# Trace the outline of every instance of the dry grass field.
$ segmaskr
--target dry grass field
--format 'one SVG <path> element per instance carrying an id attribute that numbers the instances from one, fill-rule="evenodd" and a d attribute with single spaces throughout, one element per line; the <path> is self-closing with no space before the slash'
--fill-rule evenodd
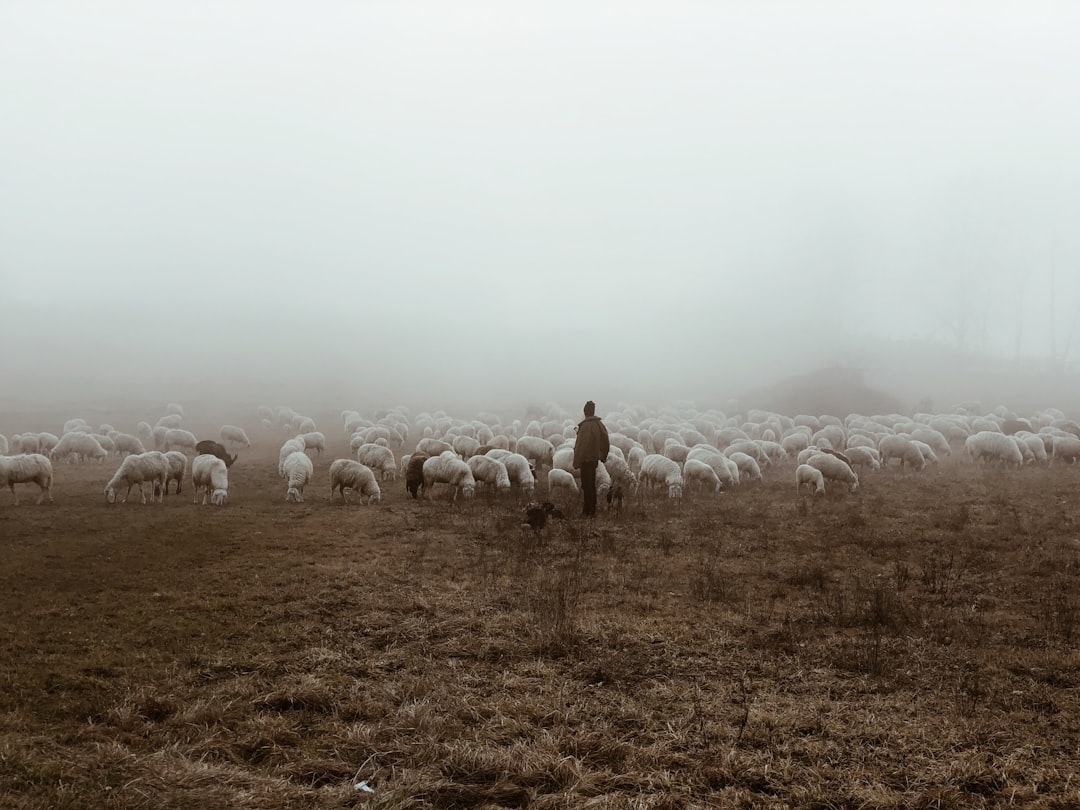
<path id="1" fill-rule="evenodd" d="M 1080 807 L 1080 468 L 985 471 L 951 461 L 927 474 L 867 474 L 861 493 L 798 498 L 790 466 L 723 497 L 630 500 L 620 514 L 556 522 L 537 535 L 521 529 L 521 503 L 408 501 L 402 483 L 387 484 L 383 503 L 370 507 L 328 501 L 327 468 L 343 447 L 316 461 L 316 478 L 303 504 L 286 504 L 275 445 L 267 444 L 236 462 L 226 508 L 194 506 L 189 487 L 160 506 L 106 505 L 101 489 L 118 464 L 57 467 L 54 504 L 35 506 L 36 487 L 21 487 L 22 506 L 0 492 L 0 807 L 23 808 L 807 807 L 812 808 Z"/>

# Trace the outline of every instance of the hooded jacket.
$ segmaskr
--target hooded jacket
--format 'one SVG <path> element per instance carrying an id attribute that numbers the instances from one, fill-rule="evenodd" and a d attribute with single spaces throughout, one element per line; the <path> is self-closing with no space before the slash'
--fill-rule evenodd
<path id="1" fill-rule="evenodd" d="M 610 446 L 607 428 L 599 417 L 594 415 L 585 418 L 578 426 L 573 463 L 574 468 L 580 468 L 584 462 L 604 462 L 608 457 Z"/>

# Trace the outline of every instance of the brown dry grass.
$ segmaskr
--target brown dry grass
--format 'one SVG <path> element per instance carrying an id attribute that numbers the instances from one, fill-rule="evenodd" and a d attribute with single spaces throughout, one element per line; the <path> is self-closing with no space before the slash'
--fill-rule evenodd
<path id="1" fill-rule="evenodd" d="M 406 501 L 403 485 L 392 485 L 376 508 L 327 502 L 326 457 L 304 504 L 286 504 L 272 447 L 234 466 L 228 508 L 195 507 L 188 492 L 162 506 L 106 505 L 100 492 L 114 465 L 58 468 L 55 506 L 0 506 L 0 806 L 25 808 L 428 807 L 1078 807 L 1080 657 L 1080 468 L 989 473 L 955 465 L 927 475 L 890 473 L 867 477 L 861 496 L 797 499 L 789 470 L 716 501 L 700 497 L 677 508 L 661 500 L 629 501 L 621 517 L 556 524 L 538 538 L 520 531 L 520 506 L 479 499 L 465 506 Z"/>

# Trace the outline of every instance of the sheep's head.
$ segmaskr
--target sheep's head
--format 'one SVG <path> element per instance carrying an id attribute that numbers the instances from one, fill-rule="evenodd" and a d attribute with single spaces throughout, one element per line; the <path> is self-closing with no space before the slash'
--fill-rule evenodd
<path id="1" fill-rule="evenodd" d="M 217 489 L 213 491 L 211 498 L 211 503 L 216 506 L 223 506 L 227 499 L 227 490 L 221 489 Z"/>
<path id="2" fill-rule="evenodd" d="M 115 503 L 116 494 L 115 487 L 107 486 L 104 491 L 107 503 L 111 504 Z"/>

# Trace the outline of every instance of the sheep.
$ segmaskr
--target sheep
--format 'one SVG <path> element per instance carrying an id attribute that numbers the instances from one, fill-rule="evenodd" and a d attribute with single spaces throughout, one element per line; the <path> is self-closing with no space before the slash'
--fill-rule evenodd
<path id="1" fill-rule="evenodd" d="M 1048 463 L 1048 457 L 1045 446 L 1042 439 L 1038 436 L 1030 432 L 1021 431 L 1015 434 L 1013 438 L 1029 450 L 1032 454 L 1033 462 L 1042 463 Z"/>
<path id="2" fill-rule="evenodd" d="M 511 486 L 509 475 L 505 465 L 500 461 L 485 455 L 472 455 L 466 462 L 473 474 L 475 480 L 492 486 L 496 493 L 508 491 Z"/>
<path id="3" fill-rule="evenodd" d="M 165 409 L 166 414 L 171 415 L 176 415 L 182 418 L 184 415 L 184 410 L 181 404 L 175 403 L 167 403 Z"/>
<path id="4" fill-rule="evenodd" d="M 40 504 L 44 498 L 48 497 L 49 503 L 53 502 L 51 491 L 53 476 L 52 464 L 46 456 L 36 453 L 8 456 L 0 456 L 0 487 L 8 486 L 12 493 L 14 506 L 19 506 L 19 500 L 13 486 L 18 483 L 36 483 L 39 487 L 40 493 L 36 503 Z"/>
<path id="5" fill-rule="evenodd" d="M 313 474 L 313 463 L 304 451 L 295 451 L 285 458 L 282 464 L 282 470 L 287 483 L 286 501 L 303 502 L 303 489 L 310 481 Z"/>
<path id="6" fill-rule="evenodd" d="M 640 480 L 648 486 L 659 485 L 667 486 L 668 498 L 682 498 L 683 481 L 682 472 L 677 462 L 658 454 L 650 454 L 644 458 L 640 473 Z"/>
<path id="7" fill-rule="evenodd" d="M 42 432 L 37 434 L 38 446 L 38 452 L 44 455 L 49 455 L 59 442 L 59 438 L 53 434 L 48 432 Z"/>
<path id="8" fill-rule="evenodd" d="M 116 452 L 116 444 L 109 436 L 97 433 L 92 433 L 91 435 L 107 453 L 111 454 Z"/>
<path id="9" fill-rule="evenodd" d="M 223 459 L 211 454 L 199 454 L 191 461 L 191 473 L 194 490 L 194 503 L 199 504 L 200 490 L 202 494 L 202 504 L 206 505 L 208 498 L 211 504 L 217 506 L 223 506 L 227 500 L 228 488 L 228 469 Z"/>
<path id="10" fill-rule="evenodd" d="M 112 436 L 117 453 L 121 455 L 133 454 L 137 455 L 146 452 L 144 445 L 137 437 L 128 434 L 120 433 L 116 433 Z"/>
<path id="11" fill-rule="evenodd" d="M 249 448 L 251 443 L 245 431 L 240 427 L 233 425 L 223 425 L 220 430 L 219 434 L 223 444 L 228 443 L 238 447 Z"/>
<path id="12" fill-rule="evenodd" d="M 833 455 L 825 453 L 820 453 L 811 457 L 806 463 L 810 466 L 819 470 L 826 479 L 833 480 L 848 484 L 852 493 L 857 492 L 859 487 L 858 476 L 850 466 L 839 458 Z"/>
<path id="13" fill-rule="evenodd" d="M 136 430 L 136 435 L 144 445 L 153 444 L 153 429 L 149 423 L 141 420 L 137 425 Z"/>
<path id="14" fill-rule="evenodd" d="M 165 489 L 170 471 L 170 462 L 160 451 L 150 451 L 142 454 L 126 456 L 103 490 L 108 504 L 115 503 L 117 492 L 124 484 L 127 488 L 120 502 L 126 502 L 133 486 L 139 486 L 142 503 L 147 504 L 143 483 L 151 483 L 151 502 L 163 502 Z"/>
<path id="15" fill-rule="evenodd" d="M 370 468 L 373 472 L 377 472 L 383 480 L 395 480 L 397 471 L 393 451 L 383 446 L 369 443 L 361 445 L 356 452 L 356 458 L 358 462 Z"/>
<path id="16" fill-rule="evenodd" d="M 27 432 L 29 433 L 17 434 L 13 435 L 11 442 L 11 450 L 13 454 L 35 454 L 41 452 L 40 441 L 37 433 Z"/>
<path id="17" fill-rule="evenodd" d="M 569 472 L 573 475 L 574 471 L 573 461 L 574 457 L 574 448 L 572 444 L 556 448 L 553 455 L 551 464 L 553 469 L 560 469 Z"/>
<path id="18" fill-rule="evenodd" d="M 180 429 L 182 422 L 182 417 L 175 414 L 160 417 L 155 424 L 155 427 L 161 427 L 167 429 Z"/>
<path id="19" fill-rule="evenodd" d="M 1052 452 L 1052 462 L 1060 459 L 1067 463 L 1076 463 L 1080 462 L 1080 439 L 1070 436 L 1059 436 L 1054 438 Z"/>
<path id="20" fill-rule="evenodd" d="M 683 466 L 682 474 L 687 487 L 696 484 L 702 485 L 707 489 L 714 492 L 719 492 L 723 491 L 723 485 L 715 470 L 710 465 L 703 461 L 695 459 L 688 459 Z"/>
<path id="21" fill-rule="evenodd" d="M 169 451 L 164 454 L 169 466 L 169 471 L 164 488 L 164 494 L 168 496 L 168 486 L 170 481 L 176 481 L 176 494 L 182 493 L 182 483 L 187 467 L 187 457 L 182 453 L 178 451 Z"/>
<path id="22" fill-rule="evenodd" d="M 535 490 L 535 477 L 532 464 L 527 458 L 517 453 L 508 453 L 498 458 L 507 470 L 511 485 L 517 485 L 523 493 L 531 495 Z M 490 451 L 487 455 L 493 458 L 497 458 L 491 454 L 496 451 Z"/>
<path id="23" fill-rule="evenodd" d="M 195 446 L 195 451 L 197 455 L 207 454 L 216 456 L 225 462 L 227 468 L 231 468 L 238 456 L 234 454 L 230 456 L 226 449 L 221 443 L 211 440 L 201 440 Z"/>
<path id="24" fill-rule="evenodd" d="M 344 501 L 349 503 L 345 490 L 350 489 L 360 494 L 360 501 L 364 504 L 364 497 L 368 497 L 367 504 L 381 500 L 381 491 L 372 470 L 360 462 L 349 459 L 337 459 L 330 466 L 329 474 L 331 489 L 330 497 L 332 501 L 335 490 L 339 490 Z"/>
<path id="25" fill-rule="evenodd" d="M 297 439 L 288 439 L 282 446 L 279 452 L 279 462 L 278 471 L 280 477 L 285 478 L 286 476 L 283 465 L 286 458 L 295 452 L 304 452 L 305 448 L 304 441 Z"/>
<path id="26" fill-rule="evenodd" d="M 469 466 L 456 455 L 452 449 L 437 456 L 433 456 L 425 460 L 422 468 L 425 491 L 429 499 L 433 499 L 433 486 L 437 483 L 445 483 L 453 487 L 454 491 L 452 501 L 456 502 L 459 492 L 467 499 L 473 497 L 475 490 L 475 479 Z"/>
<path id="27" fill-rule="evenodd" d="M 431 457 L 436 457 L 444 452 L 449 451 L 453 452 L 453 448 L 450 443 L 432 438 L 423 438 L 417 444 L 415 449 L 420 452 L 424 453 Z"/>
<path id="28" fill-rule="evenodd" d="M 911 441 L 919 450 L 927 464 L 939 464 L 939 459 L 930 445 L 922 441 L 912 438 Z"/>
<path id="29" fill-rule="evenodd" d="M 853 469 L 857 467 L 868 467 L 873 470 L 880 470 L 881 464 L 877 456 L 877 450 L 873 448 L 860 446 L 853 446 L 849 443 L 846 453 Z"/>
<path id="30" fill-rule="evenodd" d="M 579 492 L 579 488 L 577 482 L 572 473 L 555 467 L 548 471 L 547 482 L 549 494 L 553 493 L 557 490 L 566 491 L 576 496 Z"/>
<path id="31" fill-rule="evenodd" d="M 181 450 L 194 454 L 198 454 L 196 447 L 198 442 L 194 434 L 189 431 L 178 428 L 171 428 L 166 431 L 164 438 L 164 449 L 166 452 L 172 450 Z"/>
<path id="32" fill-rule="evenodd" d="M 613 448 L 604 464 L 610 476 L 615 483 L 622 486 L 632 493 L 637 491 L 638 484 L 638 478 L 632 470 L 627 462 L 616 452 L 617 448 Z"/>
<path id="33" fill-rule="evenodd" d="M 758 462 L 752 457 L 744 453 L 738 452 L 734 452 L 727 457 L 736 464 L 740 473 L 740 478 L 746 477 L 754 481 L 762 481 L 762 474 Z"/>
<path id="34" fill-rule="evenodd" d="M 325 449 L 326 441 L 325 436 L 322 432 L 314 431 L 298 434 L 298 438 L 302 439 L 305 445 L 305 452 L 311 450 L 315 451 L 316 456 L 321 456 Z"/>
<path id="35" fill-rule="evenodd" d="M 951 447 L 947 438 L 941 432 L 929 427 L 919 427 L 910 432 L 910 436 L 912 440 L 922 442 L 929 446 L 933 450 L 934 454 L 947 455 L 951 455 Z"/>
<path id="36" fill-rule="evenodd" d="M 405 470 L 406 490 L 414 499 L 418 499 L 419 491 L 424 488 L 424 481 L 423 468 L 424 462 L 431 457 L 424 453 L 414 452 L 408 459 Z"/>
<path id="37" fill-rule="evenodd" d="M 481 444 L 477 439 L 467 436 L 456 436 L 452 442 L 452 449 L 460 456 L 467 461 L 471 457 L 477 454 Z"/>
<path id="38" fill-rule="evenodd" d="M 160 450 L 165 448 L 165 436 L 168 430 L 168 428 L 161 426 L 157 426 L 152 429 L 151 438 L 154 447 Z"/>
<path id="39" fill-rule="evenodd" d="M 88 422 L 81 418 L 73 418 L 65 421 L 61 433 L 63 434 L 77 432 L 91 433 L 91 428 Z"/>
<path id="40" fill-rule="evenodd" d="M 52 450 L 51 454 L 53 459 L 82 460 L 94 459 L 100 463 L 109 455 L 94 438 L 87 433 L 70 433 L 64 435 Z"/>
<path id="41" fill-rule="evenodd" d="M 918 446 L 910 439 L 904 436 L 894 435 L 887 435 L 882 437 L 878 445 L 881 467 L 887 469 L 890 459 L 899 459 L 901 470 L 906 465 L 920 471 L 925 468 L 927 462 Z"/>
<path id="42" fill-rule="evenodd" d="M 797 491 L 801 492 L 804 485 L 813 486 L 815 495 L 825 493 L 824 477 L 821 471 L 814 467 L 808 464 L 800 464 L 796 470 L 796 481 Z"/>
<path id="43" fill-rule="evenodd" d="M 1018 468 L 1023 466 L 1023 456 L 1017 444 L 1013 438 L 996 431 L 980 431 L 968 437 L 964 444 L 966 452 L 970 455 L 975 462 L 984 464 L 997 463 L 1004 465 L 1014 464 Z"/>
<path id="44" fill-rule="evenodd" d="M 537 469 L 553 466 L 553 458 L 555 449 L 551 442 L 536 436 L 526 435 L 519 439 L 516 448 L 516 452 L 533 461 Z"/>

